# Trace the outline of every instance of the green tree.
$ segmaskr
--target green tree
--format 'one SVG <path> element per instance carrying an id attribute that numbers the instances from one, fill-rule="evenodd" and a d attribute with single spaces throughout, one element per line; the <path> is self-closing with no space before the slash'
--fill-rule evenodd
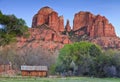
<path id="1" fill-rule="evenodd" d="M 100 55 L 101 55 L 102 52 L 101 51 L 100 47 L 96 45 L 89 42 L 78 42 L 80 43 L 69 44 L 65 45 L 60 51 L 60 54 L 59 55 L 57 64 L 59 69 L 59 72 L 63 72 L 64 70 L 67 71 L 71 68 L 71 61 L 72 63 L 73 61 L 78 68 L 78 72 L 80 68 L 81 69 L 82 69 L 83 72 L 81 73 L 84 74 L 90 71 L 90 66 L 93 65 L 93 61 L 95 58 L 96 57 Z"/>
<path id="2" fill-rule="evenodd" d="M 2 14 L 1 10 L 0 12 L 0 24 L 2 27 L 0 29 L 0 45 L 6 45 L 12 42 L 15 42 L 16 41 L 15 37 L 16 39 L 16 36 L 25 36 L 25 37 L 29 35 L 28 30 L 28 28 L 24 20 L 22 19 L 17 18 L 15 15 L 6 15 Z"/>
<path id="3" fill-rule="evenodd" d="M 112 50 L 108 50 L 106 51 L 105 51 L 100 55 L 96 57 L 95 57 L 93 66 L 92 67 L 91 72 L 92 70 L 92 75 L 99 77 L 115 77 L 120 75 L 120 71 L 119 73 L 120 69 L 120 52 L 119 52 L 115 50 L 116 51 Z"/>
<path id="4" fill-rule="evenodd" d="M 102 54 L 100 47 L 98 45 L 92 44 L 89 49 L 90 55 L 91 56 L 95 57 Z"/>

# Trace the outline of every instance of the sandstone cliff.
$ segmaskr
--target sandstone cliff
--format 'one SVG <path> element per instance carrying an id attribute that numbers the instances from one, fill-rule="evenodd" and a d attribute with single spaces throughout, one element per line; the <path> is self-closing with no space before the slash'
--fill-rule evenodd
<path id="1" fill-rule="evenodd" d="M 85 40 L 92 42 L 101 46 L 102 46 L 102 48 L 106 49 L 110 48 L 115 49 L 120 49 L 120 39 L 116 36 L 115 31 L 113 26 L 104 16 L 98 15 L 93 15 L 92 13 L 88 12 L 79 12 L 75 14 L 73 22 L 73 30 L 70 25 L 69 21 L 68 19 L 64 28 L 64 17 L 62 16 L 58 16 L 58 13 L 51 8 L 49 7 L 43 7 L 34 15 L 32 23 L 32 28 L 29 29 L 30 36 L 29 38 L 19 37 L 17 39 L 17 46 L 20 48 L 26 47 L 30 47 L 35 48 L 40 46 L 41 47 L 44 49 L 53 50 L 62 48 L 65 44 L 69 44 L 74 42 L 78 42 L 82 40 L 82 41 Z"/>
<path id="2" fill-rule="evenodd" d="M 43 24 L 45 24 L 49 26 L 49 27 L 57 32 L 60 32 L 58 31 L 63 32 L 64 30 L 64 17 L 62 16 L 58 16 L 58 13 L 51 8 L 49 7 L 44 7 L 40 9 L 36 15 L 34 15 L 32 25 L 33 29 L 34 28 Z"/>
<path id="3" fill-rule="evenodd" d="M 23 46 L 28 47 L 34 48 L 41 47 L 45 49 L 52 50 L 59 49 L 63 47 L 65 43 L 66 44 L 72 43 L 71 42 L 68 37 L 69 36 L 63 35 L 62 35 L 58 33 L 52 29 L 48 25 L 44 24 L 42 25 L 37 28 L 30 28 L 29 31 L 30 35 L 29 38 L 19 37 L 18 40 L 17 44 L 19 48 L 22 48 Z"/>
<path id="4" fill-rule="evenodd" d="M 76 34 L 81 35 L 86 34 L 91 37 L 93 38 L 100 37 L 116 37 L 115 31 L 113 25 L 109 23 L 109 21 L 103 16 L 98 15 L 96 16 L 89 12 L 78 12 L 80 13 L 76 13 L 74 17 L 73 26 L 73 30 L 76 31 Z M 82 30 L 82 29 L 86 29 L 87 30 Z M 80 31 L 77 31 L 78 30 Z"/>

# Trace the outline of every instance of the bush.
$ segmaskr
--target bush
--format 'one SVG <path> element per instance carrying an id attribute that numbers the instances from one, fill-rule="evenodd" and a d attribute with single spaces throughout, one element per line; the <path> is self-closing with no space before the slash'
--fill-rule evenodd
<path id="1" fill-rule="evenodd" d="M 56 73 L 55 68 L 56 70 L 56 65 L 54 64 L 50 66 L 49 71 L 50 76 L 51 75 L 55 75 Z"/>
<path id="2" fill-rule="evenodd" d="M 117 73 L 116 67 L 114 66 L 105 66 L 103 69 L 105 73 L 105 76 L 108 77 L 116 77 Z"/>

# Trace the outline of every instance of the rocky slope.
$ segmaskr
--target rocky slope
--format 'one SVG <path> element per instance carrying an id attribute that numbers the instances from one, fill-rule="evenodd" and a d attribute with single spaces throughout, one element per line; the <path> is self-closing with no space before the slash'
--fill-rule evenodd
<path id="1" fill-rule="evenodd" d="M 34 15 L 32 23 L 32 28 L 29 29 L 30 35 L 30 37 L 29 38 L 19 37 L 17 39 L 17 44 L 19 48 L 28 47 L 30 47 L 35 48 L 40 46 L 41 47 L 45 49 L 52 50 L 63 48 L 64 44 L 69 44 L 74 42 L 78 42 L 82 40 L 85 40 L 93 42 L 102 46 L 103 48 L 108 49 L 108 48 L 119 49 L 120 47 L 120 39 L 116 36 L 115 31 L 113 26 L 104 16 L 98 15 L 93 15 L 92 13 L 88 12 L 79 12 L 75 14 L 73 22 L 73 30 L 71 27 L 68 19 L 66 24 L 64 27 L 64 18 L 63 16 L 59 16 L 58 13 L 51 8 L 49 7 L 43 7 L 38 11 L 36 15 Z"/>
<path id="2" fill-rule="evenodd" d="M 41 8 L 38 12 L 33 18 L 32 24 L 32 28 L 29 29 L 30 37 L 28 38 L 20 37 L 19 36 L 18 41 L 17 43 L 19 48 L 22 48 L 23 46 L 37 48 L 35 47 L 39 47 L 39 46 L 45 49 L 53 50 L 62 48 L 65 45 L 63 44 L 67 44 L 71 43 L 71 42 L 68 37 L 68 36 L 63 34 L 64 30 L 65 32 L 64 25 L 64 20 L 63 16 L 58 16 L 58 13 L 56 12 L 52 9 L 48 7 L 44 7 L 42 8 Z"/>
<path id="3" fill-rule="evenodd" d="M 58 49 L 62 48 L 64 44 L 68 44 L 71 43 L 71 42 L 68 37 L 68 36 L 60 34 L 58 31 L 58 33 L 52 29 L 48 26 L 48 25 L 44 24 L 40 26 L 37 27 L 39 28 L 30 28 L 29 31 L 30 35 L 29 38 L 19 37 L 18 40 L 17 44 L 19 48 L 25 47 L 29 47 L 33 48 L 42 47 L 42 48 L 51 50 Z"/>

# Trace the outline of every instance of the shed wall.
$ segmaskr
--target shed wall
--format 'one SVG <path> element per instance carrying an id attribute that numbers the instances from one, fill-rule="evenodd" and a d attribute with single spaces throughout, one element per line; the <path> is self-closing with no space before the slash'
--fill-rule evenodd
<path id="1" fill-rule="evenodd" d="M 20 72 L 23 72 L 21 73 L 23 77 L 24 76 L 33 76 L 46 77 L 47 75 L 47 71 L 27 71 L 25 70 Z"/>

